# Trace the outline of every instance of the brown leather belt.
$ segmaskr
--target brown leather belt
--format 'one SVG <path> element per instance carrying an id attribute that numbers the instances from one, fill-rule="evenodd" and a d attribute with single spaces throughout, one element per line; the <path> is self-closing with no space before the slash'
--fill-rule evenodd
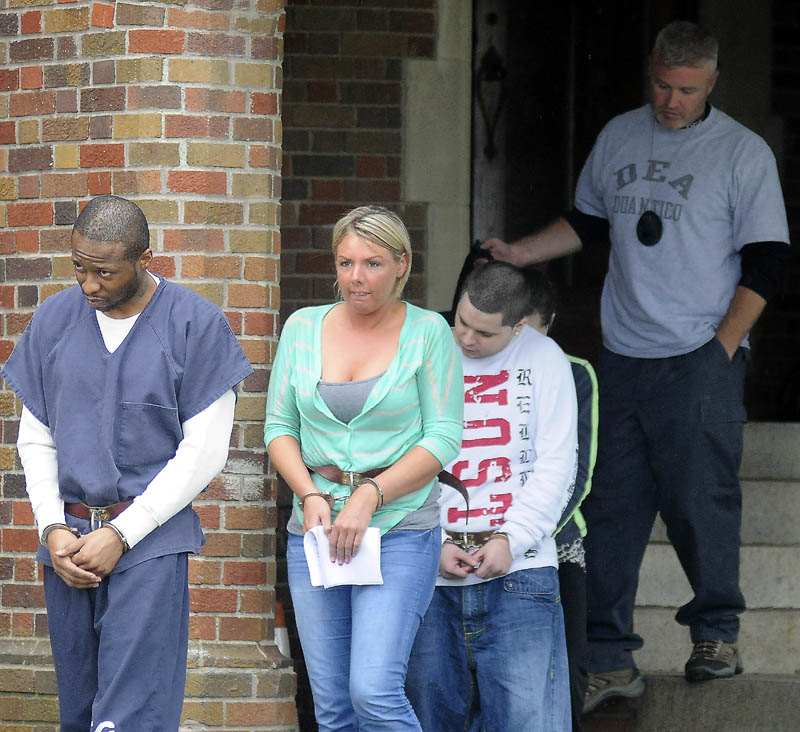
<path id="1" fill-rule="evenodd" d="M 65 503 L 64 508 L 65 512 L 75 517 L 90 521 L 92 525 L 92 530 L 96 529 L 105 521 L 109 521 L 115 518 L 134 502 L 132 501 L 124 501 L 112 505 L 100 507 L 94 507 L 81 503 Z"/>
<path id="2" fill-rule="evenodd" d="M 481 547 L 497 532 L 490 530 L 479 532 L 458 532 L 445 529 L 445 535 L 463 550 Z"/>
<path id="3" fill-rule="evenodd" d="M 308 466 L 309 470 L 317 473 L 331 482 L 349 486 L 351 490 L 357 486 L 359 482 L 366 478 L 374 478 L 386 470 L 388 468 L 379 468 L 361 472 L 349 471 L 343 471 L 334 465 L 326 465 L 322 466 Z"/>
<path id="4" fill-rule="evenodd" d="M 307 466 L 309 470 L 317 473 L 331 482 L 349 486 L 352 491 L 363 478 L 375 478 L 389 468 L 384 467 L 361 472 L 343 471 L 333 464 L 323 466 Z M 437 476 L 439 481 L 458 491 L 465 500 L 467 511 L 467 517 L 469 514 L 469 496 L 467 490 L 462 481 L 448 471 L 442 470 Z"/>

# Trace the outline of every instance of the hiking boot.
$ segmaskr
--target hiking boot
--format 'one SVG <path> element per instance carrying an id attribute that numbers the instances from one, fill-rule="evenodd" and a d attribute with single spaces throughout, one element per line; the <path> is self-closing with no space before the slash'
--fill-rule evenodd
<path id="1" fill-rule="evenodd" d="M 736 674 L 742 673 L 743 669 L 736 645 L 718 640 L 714 641 L 699 641 L 694 643 L 691 655 L 685 666 L 685 679 L 690 682 L 732 677 Z"/>
<path id="2" fill-rule="evenodd" d="M 645 691 L 645 683 L 637 669 L 633 668 L 596 673 L 588 673 L 588 686 L 584 702 L 583 713 L 587 714 L 593 711 L 598 705 L 607 700 L 615 698 L 627 698 L 631 699 L 641 697 Z"/>

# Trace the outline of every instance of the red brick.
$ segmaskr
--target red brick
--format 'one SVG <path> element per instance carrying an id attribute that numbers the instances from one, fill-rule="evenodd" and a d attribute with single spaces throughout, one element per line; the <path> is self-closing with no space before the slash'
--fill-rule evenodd
<path id="1" fill-rule="evenodd" d="M 77 112 L 78 108 L 77 97 L 77 89 L 60 89 L 56 91 L 56 113 L 64 113 Z"/>
<path id="2" fill-rule="evenodd" d="M 31 34 L 40 33 L 42 30 L 42 11 L 34 10 L 35 11 L 24 12 L 21 17 L 21 34 Z"/>
<path id="3" fill-rule="evenodd" d="M 228 304 L 233 307 L 244 307 L 263 308 L 268 306 L 268 290 L 264 285 L 258 284 L 242 284 L 230 283 L 228 290 Z M 329 261 L 329 271 L 332 266 Z M 328 260 L 332 259 L 326 255 Z"/>
<path id="4" fill-rule="evenodd" d="M 274 606 L 271 592 L 263 590 L 244 589 L 239 592 L 239 602 L 240 612 L 258 614 L 264 614 Z"/>
<path id="5" fill-rule="evenodd" d="M 13 619 L 12 631 L 15 636 L 26 637 L 32 637 L 34 632 L 35 617 L 33 613 L 28 613 L 14 612 Z"/>
<path id="6" fill-rule="evenodd" d="M 223 573 L 223 584 L 228 585 L 258 585 L 266 583 L 266 566 L 264 562 L 230 561 L 226 561 Z"/>
<path id="7" fill-rule="evenodd" d="M 42 585 L 26 584 L 14 584 L 6 583 L 2 589 L 2 605 L 7 608 L 16 607 L 22 607 L 27 608 L 44 606 L 44 594 Z M 36 531 L 32 529 L 26 531 L 36 537 Z M 29 548 L 21 551 L 31 551 Z M 4 530 L 4 533 L 12 530 Z M 38 545 L 38 537 L 36 540 Z"/>
<path id="8" fill-rule="evenodd" d="M 281 161 L 280 149 L 276 147 L 256 145 L 250 145 L 250 150 L 249 163 L 251 167 L 265 167 L 277 171 L 280 169 Z"/>
<path id="9" fill-rule="evenodd" d="M 120 143 L 116 144 L 85 144 L 80 146 L 80 167 L 84 168 L 91 167 L 123 167 L 125 163 L 124 160 L 124 144 Z"/>
<path id="10" fill-rule="evenodd" d="M 273 336 L 276 334 L 275 321 L 275 315 L 266 313 L 249 312 L 245 314 L 245 326 L 244 331 L 246 335 Z"/>
<path id="11" fill-rule="evenodd" d="M 24 229 L 16 231 L 16 251 L 22 253 L 36 253 L 39 249 L 39 234 L 38 229 Z"/>
<path id="12" fill-rule="evenodd" d="M 128 53 L 179 54 L 183 52 L 185 43 L 185 32 L 176 30 L 160 30 L 136 29 L 128 32 Z"/>
<path id="13" fill-rule="evenodd" d="M 20 557 L 14 559 L 14 578 L 18 581 L 36 581 L 37 577 L 36 564 L 36 560 L 32 557 Z"/>
<path id="14" fill-rule="evenodd" d="M 220 528 L 220 506 L 212 504 L 201 504 L 203 505 L 194 504 L 193 508 L 200 518 L 201 526 L 205 529 L 216 529 Z M 13 303 L 13 294 L 12 301 Z"/>
<path id="15" fill-rule="evenodd" d="M 229 28 L 230 24 L 230 15 L 226 13 L 217 13 L 202 11 L 188 11 L 178 8 L 171 8 L 168 12 L 168 17 L 167 24 L 172 27 L 204 29 L 205 30 L 225 30 Z"/>
<path id="16" fill-rule="evenodd" d="M 134 170 L 132 171 L 124 170 L 122 171 L 114 171 L 113 176 L 113 189 L 114 193 L 122 195 L 132 193 L 159 193 L 161 190 L 161 171 L 157 170 Z"/>
<path id="17" fill-rule="evenodd" d="M 6 317 L 6 331 L 7 335 L 21 335 L 27 326 L 32 316 L 32 313 L 9 313 Z M 33 232 L 37 234 L 37 241 L 38 239 L 38 232 Z"/>
<path id="18" fill-rule="evenodd" d="M 13 523 L 18 526 L 34 526 L 34 518 L 32 509 L 30 503 L 26 500 L 21 501 L 13 501 Z"/>
<path id="19" fill-rule="evenodd" d="M 18 176 L 18 194 L 20 199 L 27 199 L 40 198 L 40 181 L 38 175 Z"/>
<path id="20" fill-rule="evenodd" d="M 4 341 L 0 341 L 0 361 L 7 361 L 14 347 L 14 343 L 11 341 L 2 340 Z"/>
<path id="21" fill-rule="evenodd" d="M 226 310 L 225 315 L 233 333 L 239 336 L 243 334 L 242 329 L 243 318 L 241 312 L 227 311 Z"/>
<path id="22" fill-rule="evenodd" d="M 226 172 L 190 171 L 169 171 L 167 181 L 167 189 L 176 193 L 215 194 L 225 194 L 227 190 L 227 176 Z"/>
<path id="23" fill-rule="evenodd" d="M 176 275 L 176 264 L 174 258 L 167 256 L 155 256 L 151 261 L 149 269 L 156 274 L 170 279 Z"/>
<path id="24" fill-rule="evenodd" d="M 211 117 L 203 116 L 173 115 L 167 115 L 165 121 L 165 137 L 192 138 L 224 138 L 228 136 L 229 126 L 229 121 L 227 117 L 215 116 Z"/>
<path id="25" fill-rule="evenodd" d="M 264 618 L 252 617 L 224 617 L 220 618 L 219 631 L 219 640 L 226 640 L 255 641 L 261 641 L 265 639 L 266 631 L 266 624 Z"/>
<path id="26" fill-rule="evenodd" d="M 190 558 L 189 563 L 189 581 L 194 584 L 215 585 L 220 584 L 222 572 L 222 562 L 205 559 Z"/>
<path id="27" fill-rule="evenodd" d="M 0 255 L 15 253 L 15 239 L 14 232 L 6 230 L 0 230 Z M 13 307 L 13 293 L 14 287 L 10 288 L 12 292 L 11 297 L 11 302 L 12 304 L 7 307 Z M 7 296 L 6 287 L 2 288 L 2 292 Z M 3 304 L 3 308 L 8 305 Z"/>
<path id="28" fill-rule="evenodd" d="M 234 120 L 233 137 L 236 140 L 262 140 L 273 141 L 273 123 L 271 119 L 265 118 L 238 118 Z"/>
<path id="29" fill-rule="evenodd" d="M 0 69 L 0 91 L 12 91 L 19 88 L 19 69 L 8 69 L 4 70 Z"/>
<path id="30" fill-rule="evenodd" d="M 263 507 L 249 506 L 228 506 L 225 510 L 225 525 L 226 529 L 264 529 L 267 525 L 267 518 L 266 511 Z"/>
<path id="31" fill-rule="evenodd" d="M 94 1 L 91 16 L 91 25 L 94 27 L 113 28 L 114 24 L 114 16 L 115 6 Z"/>
<path id="32" fill-rule="evenodd" d="M 276 115 L 278 112 L 278 104 L 279 96 L 275 93 L 251 93 L 251 114 Z"/>
<path id="33" fill-rule="evenodd" d="M 206 616 L 191 615 L 189 619 L 189 637 L 193 639 L 208 640 L 216 640 L 216 617 Z"/>
<path id="34" fill-rule="evenodd" d="M 281 55 L 282 39 L 270 37 L 253 37 L 251 40 L 251 57 L 254 59 L 272 59 L 277 60 Z"/>
<path id="35" fill-rule="evenodd" d="M 38 535 L 36 529 L 23 529 L 7 528 L 2 530 L 2 547 L 4 552 L 36 552 L 39 544 Z"/>
<path id="36" fill-rule="evenodd" d="M 188 279 L 196 278 L 217 279 L 228 279 L 235 280 L 241 278 L 241 256 L 236 256 L 183 255 L 182 260 L 182 276 Z"/>
<path id="37" fill-rule="evenodd" d="M 49 226 L 53 225 L 54 210 L 52 202 L 37 202 L 35 203 L 9 203 L 7 211 L 8 221 L 8 226 Z"/>
<path id="38" fill-rule="evenodd" d="M 111 193 L 111 173 L 107 171 L 103 171 L 101 172 L 89 172 L 87 178 L 89 194 L 93 196 L 107 194 Z"/>
<path id="39" fill-rule="evenodd" d="M 359 156 L 356 160 L 356 175 L 361 178 L 382 178 L 387 176 L 387 162 L 385 156 L 374 155 L 376 156 Z"/>
<path id="40" fill-rule="evenodd" d="M 231 613 L 236 612 L 238 594 L 235 589 L 222 589 L 199 587 L 190 587 L 190 606 L 191 612 L 218 612 Z"/>
<path id="41" fill-rule="evenodd" d="M 11 42 L 9 56 L 11 62 L 27 62 L 39 60 L 52 60 L 54 56 L 54 40 L 51 38 L 29 38 L 31 39 Z"/>
<path id="42" fill-rule="evenodd" d="M 187 87 L 185 90 L 186 110 L 200 112 L 204 111 L 234 113 L 243 113 L 245 109 L 246 96 L 244 92 L 236 91 L 229 91 L 218 89 L 211 89 L 203 87 Z"/>
<path id="43" fill-rule="evenodd" d="M 85 197 L 89 193 L 88 184 L 88 176 L 98 174 L 76 173 L 46 173 L 42 175 L 42 198 L 49 198 Z"/>
<path id="44" fill-rule="evenodd" d="M 312 180 L 312 198 L 316 201 L 336 201 L 343 200 L 344 196 L 343 189 L 343 183 L 339 180 Z"/>
<path id="45" fill-rule="evenodd" d="M 186 46 L 186 53 L 201 55 L 208 58 L 232 56 L 243 56 L 245 51 L 245 38 L 240 36 L 221 33 L 193 32 L 188 34 Z"/>
<path id="46" fill-rule="evenodd" d="M 204 556 L 217 556 L 232 557 L 239 556 L 241 552 L 241 535 L 232 533 L 222 532 L 208 532 L 206 535 L 206 543 L 201 551 Z"/>
<path id="47" fill-rule="evenodd" d="M 15 286 L 0 286 L 0 307 L 10 309 L 14 307 Z M 8 253 L 3 244 L 3 239 L 13 240 L 13 232 L 0 232 L 0 254 Z"/>
<path id="48" fill-rule="evenodd" d="M 41 66 L 23 66 L 19 71 L 20 87 L 23 89 L 41 89 L 44 85 L 44 73 Z"/>
<path id="49" fill-rule="evenodd" d="M 229 701 L 226 705 L 226 724 L 230 727 L 244 726 L 249 727 L 255 727 L 263 725 L 267 727 L 276 726 L 287 726 L 296 724 L 296 708 L 294 700 L 290 701 L 267 701 L 263 702 Z"/>
<path id="50" fill-rule="evenodd" d="M 218 229 L 171 229 L 163 232 L 164 249 L 174 251 L 217 251 L 224 249 L 224 233 Z"/>
<path id="51" fill-rule="evenodd" d="M 56 97 L 54 91 L 42 91 L 40 92 L 35 92 L 16 94 L 11 96 L 9 113 L 11 117 L 18 116 L 27 116 L 51 114 L 55 112 L 55 105 Z"/>

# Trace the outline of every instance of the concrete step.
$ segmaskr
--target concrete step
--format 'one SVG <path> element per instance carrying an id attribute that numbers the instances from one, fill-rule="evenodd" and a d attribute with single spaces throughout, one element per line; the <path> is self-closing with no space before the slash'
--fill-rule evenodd
<path id="1" fill-rule="evenodd" d="M 740 561 L 740 584 L 749 608 L 800 608 L 800 574 L 797 570 L 797 549 L 792 547 L 752 546 L 742 546 Z M 673 548 L 669 545 L 651 543 L 646 550 L 640 573 L 636 604 L 642 606 L 653 606 L 676 608 L 690 600 L 694 596 Z"/>
<path id="2" fill-rule="evenodd" d="M 800 613 L 794 609 L 776 610 L 747 610 L 741 617 L 741 626 L 738 646 L 745 671 L 749 674 L 779 674 L 796 675 L 800 680 Z M 688 629 L 674 621 L 675 609 L 656 607 L 637 607 L 634 616 L 634 629 L 644 640 L 644 647 L 635 653 L 635 660 L 642 673 L 682 673 L 692 647 Z"/>
<path id="3" fill-rule="evenodd" d="M 800 430 L 800 424 L 759 422 L 745 425 L 744 438 L 744 451 L 740 474 L 742 478 L 759 479 L 795 480 L 800 479 Z"/>
<path id="4" fill-rule="evenodd" d="M 732 679 L 694 684 L 687 683 L 680 675 L 650 675 L 646 677 L 647 691 L 643 699 L 632 701 L 609 701 L 583 720 L 584 732 L 796 732 L 800 727 L 800 678 L 783 676 L 763 676 L 743 674 Z"/>
<path id="5" fill-rule="evenodd" d="M 742 543 L 779 546 L 800 546 L 800 480 L 763 480 L 747 479 L 741 481 L 743 506 L 742 517 Z M 667 543 L 666 531 L 663 522 L 658 517 L 651 538 L 653 542 Z"/>

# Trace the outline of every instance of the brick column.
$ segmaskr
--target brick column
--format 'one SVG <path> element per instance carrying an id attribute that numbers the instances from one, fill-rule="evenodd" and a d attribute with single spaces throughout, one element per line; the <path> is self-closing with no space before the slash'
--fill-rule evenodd
<path id="1" fill-rule="evenodd" d="M 3 0 L 0 15 L 0 359 L 6 359 L 40 301 L 73 283 L 68 234 L 82 204 L 96 194 L 114 193 L 136 200 L 150 220 L 155 272 L 184 283 L 223 308 L 256 372 L 241 387 L 228 465 L 195 504 L 208 539 L 202 554 L 190 560 L 192 616 L 185 720 L 187 729 L 228 730 L 295 730 L 294 672 L 272 643 L 275 574 L 275 485 L 267 475 L 262 436 L 268 370 L 277 340 L 279 229 L 283 0 L 143 0 L 139 2 L 37 0 Z M 5 389 L 0 400 L 0 729 L 55 731 L 57 712 L 40 575 L 33 557 L 38 542 L 14 445 L 21 404 Z"/>

